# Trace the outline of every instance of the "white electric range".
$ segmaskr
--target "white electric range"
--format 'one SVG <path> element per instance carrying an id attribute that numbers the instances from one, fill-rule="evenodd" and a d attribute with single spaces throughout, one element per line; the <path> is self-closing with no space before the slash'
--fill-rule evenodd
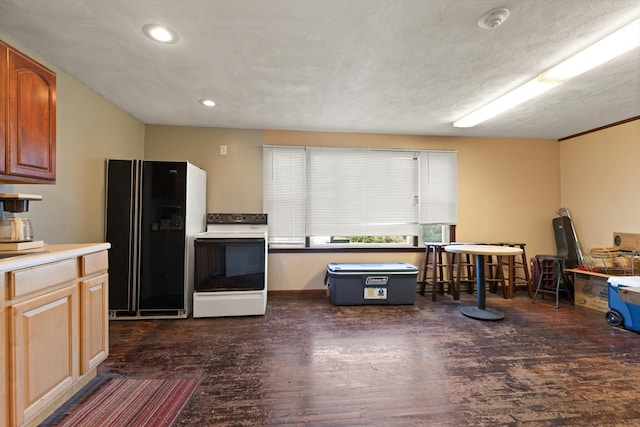
<path id="1" fill-rule="evenodd" d="M 262 213 L 240 214 L 207 213 L 207 231 L 194 235 L 195 255 L 195 276 L 193 306 L 193 318 L 210 317 L 264 315 L 267 301 L 267 282 L 268 236 L 267 215 Z"/>

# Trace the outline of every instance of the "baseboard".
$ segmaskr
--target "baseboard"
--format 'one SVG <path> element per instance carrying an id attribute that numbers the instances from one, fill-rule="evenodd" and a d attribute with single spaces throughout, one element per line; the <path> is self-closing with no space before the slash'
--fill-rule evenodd
<path id="1" fill-rule="evenodd" d="M 327 298 L 327 289 L 304 289 L 302 290 L 268 290 L 268 297 L 299 298 Z"/>
<path id="2" fill-rule="evenodd" d="M 75 383 L 53 401 L 34 416 L 23 424 L 23 427 L 34 427 L 38 426 L 72 397 L 94 378 L 97 376 L 97 368 L 94 367 L 83 375 L 81 375 Z"/>

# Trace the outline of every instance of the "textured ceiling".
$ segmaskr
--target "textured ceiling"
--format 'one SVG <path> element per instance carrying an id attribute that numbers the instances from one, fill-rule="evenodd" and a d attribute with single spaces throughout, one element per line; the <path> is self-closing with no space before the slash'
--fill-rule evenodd
<path id="1" fill-rule="evenodd" d="M 144 123 L 213 127 L 361 132 L 401 134 L 544 138 L 561 138 L 640 115 L 640 48 L 635 50 L 471 129 L 455 129 L 451 123 L 640 16 L 639 0 L 115 0 L 0 0 L 0 30 L 80 81 Z M 145 38 L 141 29 L 147 23 L 165 24 L 180 34 L 178 44 L 163 45 Z M 486 11 L 503 6 L 512 12 L 506 22 L 493 30 L 481 29 L 476 22 Z M 218 105 L 210 110 L 197 103 L 200 98 L 212 98 Z"/>

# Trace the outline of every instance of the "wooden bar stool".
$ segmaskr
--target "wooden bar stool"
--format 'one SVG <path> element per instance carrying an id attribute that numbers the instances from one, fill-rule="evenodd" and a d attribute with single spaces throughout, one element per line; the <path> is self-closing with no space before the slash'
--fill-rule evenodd
<path id="1" fill-rule="evenodd" d="M 459 299 L 459 295 L 463 285 L 466 285 L 467 293 L 472 294 L 476 283 L 476 279 L 474 257 L 468 253 L 450 253 L 451 257 L 451 270 L 455 281 L 454 290 L 456 292 L 454 295 L 454 299 Z"/>
<path id="2" fill-rule="evenodd" d="M 444 250 L 444 244 L 435 244 L 427 243 L 425 253 L 425 262 L 423 270 L 423 279 L 421 282 L 421 289 L 420 294 L 425 296 L 425 291 L 426 285 L 430 285 L 431 289 L 432 301 L 436 301 L 437 292 L 444 293 L 445 289 L 445 285 L 448 285 L 448 291 L 459 298 L 459 292 L 454 289 L 455 285 L 452 279 L 450 257 L 448 253 Z"/>
<path id="3" fill-rule="evenodd" d="M 499 245 L 522 248 L 522 254 L 508 257 L 503 257 L 503 268 L 506 268 L 507 272 L 507 279 L 509 294 L 509 298 L 513 298 L 514 295 L 519 285 L 525 285 L 530 299 L 533 295 L 531 277 L 526 256 L 525 247 L 526 243 L 516 243 L 506 242 Z"/>
<path id="4" fill-rule="evenodd" d="M 509 294 L 505 280 L 503 268 L 504 261 L 502 260 L 508 257 L 497 255 L 485 255 L 485 281 L 488 286 L 490 292 L 497 293 L 499 287 L 501 288 L 503 296 L 506 300 Z"/>

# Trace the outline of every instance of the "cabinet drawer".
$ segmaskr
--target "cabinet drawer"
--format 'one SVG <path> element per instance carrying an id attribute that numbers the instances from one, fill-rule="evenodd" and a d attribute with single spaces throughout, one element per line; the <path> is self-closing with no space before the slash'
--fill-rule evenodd
<path id="1" fill-rule="evenodd" d="M 76 259 L 74 258 L 14 271 L 8 273 L 9 279 L 9 299 L 15 298 L 53 286 L 75 280 L 77 272 Z"/>
<path id="2" fill-rule="evenodd" d="M 81 277 L 89 275 L 98 272 L 104 271 L 108 269 L 108 251 L 102 251 L 85 255 L 80 257 L 80 275 Z"/>

